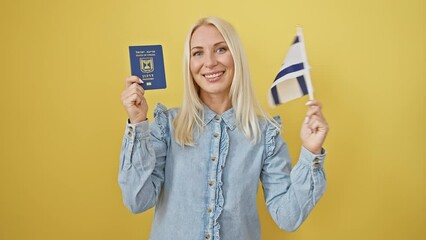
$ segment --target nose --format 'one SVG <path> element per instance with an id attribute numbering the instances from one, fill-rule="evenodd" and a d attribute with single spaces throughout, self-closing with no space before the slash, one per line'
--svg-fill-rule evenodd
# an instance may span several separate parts
<path id="1" fill-rule="evenodd" d="M 211 53 L 207 54 L 205 54 L 205 57 L 204 66 L 208 68 L 211 68 L 217 65 L 217 60 L 215 54 Z"/>

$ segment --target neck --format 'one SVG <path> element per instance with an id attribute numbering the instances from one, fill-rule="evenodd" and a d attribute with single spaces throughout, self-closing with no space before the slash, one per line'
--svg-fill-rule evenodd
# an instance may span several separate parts
<path id="1" fill-rule="evenodd" d="M 208 95 L 208 96 L 201 94 L 200 97 L 204 104 L 205 104 L 213 111 L 217 114 L 221 114 L 223 113 L 232 107 L 232 102 L 229 96 L 225 97 L 221 97 L 213 95 Z"/>

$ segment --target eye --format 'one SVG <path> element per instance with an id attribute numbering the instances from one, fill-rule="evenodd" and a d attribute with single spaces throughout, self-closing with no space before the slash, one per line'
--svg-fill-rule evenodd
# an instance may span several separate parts
<path id="1" fill-rule="evenodd" d="M 227 48 L 223 47 L 218 47 L 220 48 L 217 48 L 216 52 L 221 53 L 223 53 L 227 51 Z"/>
<path id="2" fill-rule="evenodd" d="M 192 53 L 192 56 L 198 56 L 202 55 L 202 52 L 200 51 L 196 51 Z"/>

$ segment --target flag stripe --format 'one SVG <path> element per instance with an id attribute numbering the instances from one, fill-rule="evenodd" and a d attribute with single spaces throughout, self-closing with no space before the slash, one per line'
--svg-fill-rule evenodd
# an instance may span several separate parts
<path id="1" fill-rule="evenodd" d="M 271 105 L 278 105 L 304 96 L 309 95 L 311 100 L 313 97 L 313 91 L 309 73 L 310 67 L 307 60 L 303 37 L 302 30 L 301 28 L 297 28 L 297 34 L 294 39 L 281 66 L 279 71 L 274 80 L 268 95 L 268 100 Z"/>
<path id="2" fill-rule="evenodd" d="M 271 88 L 271 92 L 273 99 L 275 105 L 279 104 L 280 102 L 277 89 L 277 86 L 275 86 Z"/>
<path id="3" fill-rule="evenodd" d="M 304 64 L 302 63 L 297 63 L 299 64 L 295 64 L 281 70 L 277 75 L 274 81 L 274 82 L 284 76 L 290 73 L 299 71 L 304 69 Z"/>
<path id="4" fill-rule="evenodd" d="M 300 37 L 296 36 L 294 41 L 293 44 L 298 43 L 299 42 L 299 38 Z"/>
<path id="5" fill-rule="evenodd" d="M 306 83 L 304 76 L 305 75 L 300 75 L 302 76 L 297 77 L 297 81 L 298 81 L 300 87 L 303 94 L 303 95 L 307 95 L 308 93 L 308 91 Z"/>

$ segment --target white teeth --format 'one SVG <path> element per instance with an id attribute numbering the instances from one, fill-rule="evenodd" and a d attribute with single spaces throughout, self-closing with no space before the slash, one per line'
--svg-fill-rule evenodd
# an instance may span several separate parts
<path id="1" fill-rule="evenodd" d="M 209 74 L 211 75 L 205 75 L 206 78 L 215 78 L 223 74 L 223 72 L 219 72 L 221 73 Z"/>

